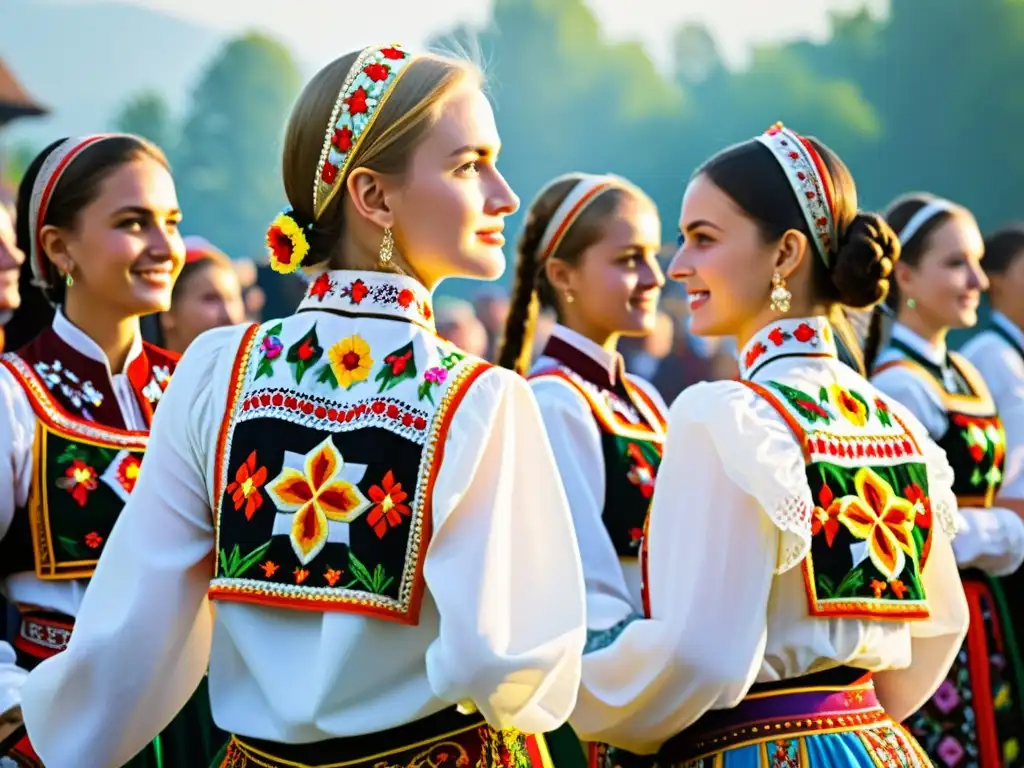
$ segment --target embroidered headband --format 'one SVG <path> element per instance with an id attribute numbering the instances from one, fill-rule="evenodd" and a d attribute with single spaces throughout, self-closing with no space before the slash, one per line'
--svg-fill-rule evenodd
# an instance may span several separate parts
<path id="1" fill-rule="evenodd" d="M 834 200 L 831 178 L 820 156 L 811 143 L 781 124 L 777 123 L 756 139 L 772 151 L 773 155 L 784 171 L 800 206 L 818 252 L 826 266 L 832 266 L 832 246 L 836 242 Z"/>
<path id="2" fill-rule="evenodd" d="M 341 186 L 363 138 L 373 125 L 377 116 L 403 73 L 414 58 L 398 44 L 385 47 L 368 47 L 361 52 L 350 69 L 337 97 L 328 123 L 313 185 L 313 200 L 314 220 L 318 220 Z"/>
<path id="3" fill-rule="evenodd" d="M 958 207 L 950 201 L 939 198 L 930 201 L 916 212 L 908 221 L 897 236 L 902 246 L 906 245 L 928 221 L 941 213 L 954 213 Z"/>
<path id="4" fill-rule="evenodd" d="M 28 255 L 33 275 L 32 285 L 44 289 L 48 289 L 54 286 L 47 280 L 46 271 L 47 258 L 42 246 L 40 234 L 53 193 L 67 168 L 87 148 L 104 140 L 126 136 L 126 134 L 110 133 L 65 139 L 46 158 L 42 164 L 32 186 L 29 209 L 30 251 Z"/>
<path id="5" fill-rule="evenodd" d="M 552 186 L 569 179 L 576 179 L 577 182 L 553 214 L 544 232 L 538 247 L 537 263 L 542 264 L 556 252 L 565 235 L 579 216 L 596 198 L 609 189 L 622 186 L 622 182 L 616 177 L 609 175 L 598 175 L 574 173 L 558 177 L 545 186 L 538 195 L 538 198 Z"/>

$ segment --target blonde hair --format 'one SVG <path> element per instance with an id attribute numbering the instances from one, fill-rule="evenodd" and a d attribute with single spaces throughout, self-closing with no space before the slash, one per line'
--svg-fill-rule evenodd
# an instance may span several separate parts
<path id="1" fill-rule="evenodd" d="M 482 86 L 483 76 L 479 68 L 469 60 L 432 53 L 418 54 L 405 70 L 351 159 L 349 169 L 363 167 L 383 174 L 400 174 L 404 172 L 413 152 L 437 122 L 441 114 L 441 105 L 454 90 L 468 82 Z M 354 51 L 339 58 L 322 68 L 305 87 L 293 107 L 285 133 L 282 168 L 285 193 L 297 217 L 314 222 L 313 189 L 327 126 L 339 92 L 360 52 Z M 326 261 L 332 257 L 344 234 L 343 205 L 345 194 L 342 188 L 316 222 L 310 237 L 310 254 L 304 259 L 303 266 L 311 266 Z"/>

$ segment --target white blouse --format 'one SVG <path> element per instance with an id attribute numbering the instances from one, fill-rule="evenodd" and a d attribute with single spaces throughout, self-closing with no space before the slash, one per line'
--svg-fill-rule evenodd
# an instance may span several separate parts
<path id="1" fill-rule="evenodd" d="M 976 567 L 993 576 L 1004 576 L 1015 572 L 1024 562 L 1024 521 L 1012 510 L 996 506 L 990 508 L 960 507 L 958 511 L 958 533 L 953 543 L 957 561 L 962 568 Z M 937 393 L 904 368 L 894 365 L 874 375 L 871 381 L 877 388 L 905 406 L 926 428 L 933 439 L 939 440 L 949 427 L 947 410 Z M 947 351 L 930 343 L 902 324 L 893 325 L 892 336 L 924 358 L 945 371 L 950 369 L 946 362 Z M 879 354 L 875 367 L 902 357 L 902 352 L 890 346 Z M 1000 496 L 1014 496 L 1001 490 Z"/>
<path id="2" fill-rule="evenodd" d="M 219 602 L 214 612 L 206 596 L 213 570 L 214 529 L 211 518 L 216 443 L 243 328 L 225 328 L 202 334 L 187 350 L 157 412 L 145 461 L 134 491 L 107 544 L 80 610 L 68 650 L 36 667 L 23 688 L 23 712 L 31 740 L 43 761 L 56 768 L 81 765 L 82 754 L 96 767 L 121 765 L 160 732 L 192 694 L 207 668 L 214 721 L 226 731 L 284 743 L 302 743 L 375 732 L 416 720 L 456 703 L 471 702 L 492 725 L 534 733 L 553 730 L 566 720 L 576 700 L 585 633 L 583 580 L 570 513 L 537 407 L 524 379 L 498 367 L 485 372 L 471 386 L 452 418 L 443 461 L 433 490 L 433 533 L 424 564 L 426 588 L 418 625 L 409 626 L 350 613 L 287 610 L 237 602 Z M 379 324 L 396 321 L 358 316 L 348 321 L 345 333 L 382 334 Z M 313 310 L 319 324 L 338 317 Z"/>
<path id="3" fill-rule="evenodd" d="M 7 368 L 0 366 L 0 489 L 7 489 L 0 493 L 0 539 L 5 535 L 10 526 L 16 509 L 25 505 L 29 494 L 33 463 L 33 447 L 36 425 L 36 417 L 25 391 Z M 126 372 L 128 366 L 142 351 L 141 335 L 136 337 L 122 371 L 112 375 L 105 353 L 92 339 L 68 320 L 59 308 L 52 324 L 54 332 L 65 342 L 87 357 L 105 365 L 123 418 L 128 429 L 144 431 L 148 428 Z M 36 606 L 73 617 L 77 614 L 88 580 L 39 580 L 33 572 L 23 572 L 12 575 L 0 584 L 0 588 L 10 602 Z M 20 703 L 20 691 L 26 673 L 14 664 L 14 650 L 0 640 L 0 713 Z"/>
<path id="4" fill-rule="evenodd" d="M 554 377 L 541 377 L 530 382 L 536 397 L 572 511 L 587 590 L 587 625 L 592 630 L 609 629 L 619 619 L 618 606 L 624 602 L 632 604 L 637 611 L 641 610 L 641 575 L 638 558 L 620 558 L 615 550 L 603 521 L 606 482 L 601 433 L 591 407 L 584 396 L 568 382 Z M 620 356 L 559 323 L 552 330 L 552 335 L 573 346 L 596 362 L 614 378 L 622 369 Z M 654 387 L 640 377 L 629 376 L 630 381 L 647 395 L 663 415 L 668 411 L 667 405 Z M 541 355 L 533 365 L 531 374 L 559 366 L 558 360 Z"/>
<path id="5" fill-rule="evenodd" d="M 621 633 L 612 644 L 584 656 L 582 690 L 571 721 L 581 739 L 604 741 L 645 755 L 713 709 L 731 708 L 741 701 L 753 683 L 788 679 L 842 665 L 874 671 L 879 699 L 897 721 L 916 711 L 942 681 L 965 635 L 969 615 L 946 528 L 953 529 L 952 473 L 943 453 L 928 440 L 922 427 L 895 402 L 891 408 L 905 419 L 926 452 L 933 510 L 946 525 L 934 524 L 932 549 L 923 578 L 931 618 L 921 621 L 843 619 L 810 617 L 801 562 L 810 545 L 813 507 L 802 447 L 777 410 L 739 381 L 695 384 L 683 392 L 670 408 L 668 436 L 649 521 L 648 583 L 650 587 L 650 618 L 632 620 L 633 606 L 624 602 L 619 607 Z M 873 387 L 837 359 L 833 343 L 828 357 L 802 355 L 784 346 L 762 357 L 753 381 L 780 380 L 813 392 L 836 382 L 874 398 Z M 776 322 L 792 331 L 802 321 L 824 332 L 825 318 Z"/>
<path id="6" fill-rule="evenodd" d="M 1007 445 L 1003 484 L 999 496 L 1014 499 L 1024 499 L 1024 359 L 1019 352 L 1000 335 L 992 330 L 986 330 L 973 337 L 960 351 L 978 370 L 986 382 L 997 407 L 1005 430 Z M 1024 350 L 1024 333 L 1002 313 L 992 312 L 991 322 L 1001 328 Z"/>

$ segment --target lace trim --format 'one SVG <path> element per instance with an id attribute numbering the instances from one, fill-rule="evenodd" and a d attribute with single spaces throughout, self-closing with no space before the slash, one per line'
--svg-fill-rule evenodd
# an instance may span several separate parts
<path id="1" fill-rule="evenodd" d="M 785 573 L 804 560 L 810 550 L 813 506 L 804 496 L 794 494 L 786 497 L 770 509 L 764 508 L 765 513 L 783 534 L 781 542 L 776 574 Z"/>
<path id="2" fill-rule="evenodd" d="M 588 629 L 583 654 L 587 655 L 607 647 L 614 643 L 628 625 L 639 619 L 644 619 L 643 615 L 634 611 L 611 627 L 600 630 L 594 630 Z"/>
<path id="3" fill-rule="evenodd" d="M 960 531 L 960 526 L 957 521 L 956 514 L 956 506 L 951 508 L 947 501 L 940 499 L 933 503 L 933 513 L 944 533 L 951 539 L 955 537 Z"/>

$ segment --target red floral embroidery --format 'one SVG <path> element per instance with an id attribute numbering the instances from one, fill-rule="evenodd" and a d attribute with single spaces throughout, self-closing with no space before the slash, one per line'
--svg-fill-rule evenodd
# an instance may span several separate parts
<path id="1" fill-rule="evenodd" d="M 360 87 L 344 100 L 348 106 L 350 115 L 356 115 L 368 112 L 367 97 L 367 91 L 362 87 Z"/>
<path id="2" fill-rule="evenodd" d="M 302 584 L 309 575 L 309 571 L 306 569 L 296 567 L 293 573 L 295 580 L 295 584 Z"/>
<path id="3" fill-rule="evenodd" d="M 321 273 L 311 286 L 309 290 L 309 295 L 315 297 L 321 301 L 332 291 L 334 285 L 327 273 Z"/>
<path id="4" fill-rule="evenodd" d="M 759 358 L 768 351 L 766 346 L 761 342 L 757 341 L 747 352 L 744 361 L 746 369 L 752 367 Z"/>
<path id="5" fill-rule="evenodd" d="M 256 451 L 252 451 L 244 462 L 236 471 L 235 480 L 227 486 L 226 493 L 231 494 L 235 510 L 240 510 L 244 504 L 246 520 L 251 520 L 254 514 L 263 504 L 263 495 L 258 489 L 263 486 L 267 478 L 267 467 L 257 467 L 257 460 Z"/>
<path id="6" fill-rule="evenodd" d="M 386 80 L 390 73 L 390 68 L 386 65 L 374 62 L 364 67 L 363 71 L 372 81 L 379 82 Z"/>
<path id="7" fill-rule="evenodd" d="M 412 291 L 408 289 L 404 289 L 398 294 L 397 303 L 403 308 L 408 308 L 413 301 L 415 297 Z"/>
<path id="8" fill-rule="evenodd" d="M 333 145 L 340 153 L 346 153 L 351 150 L 353 143 L 353 132 L 349 127 L 345 126 L 335 130 L 332 140 Z"/>
<path id="9" fill-rule="evenodd" d="M 627 476 L 631 483 L 638 487 L 645 499 L 650 499 L 653 495 L 655 483 L 655 469 L 645 458 L 642 451 L 636 443 L 630 443 L 627 449 L 627 455 L 632 463 Z"/>
<path id="10" fill-rule="evenodd" d="M 342 571 L 328 567 L 324 574 L 324 578 L 328 585 L 332 587 L 336 585 L 342 574 Z"/>
<path id="11" fill-rule="evenodd" d="M 266 577 L 269 578 L 273 576 L 279 568 L 279 565 L 270 560 L 269 560 L 259 566 L 263 571 Z"/>
<path id="12" fill-rule="evenodd" d="M 768 339 L 776 346 L 781 346 L 784 342 L 787 336 L 783 330 L 779 327 L 775 327 L 768 335 Z"/>
<path id="13" fill-rule="evenodd" d="M 794 338 L 801 343 L 807 343 L 817 338 L 817 332 L 813 327 L 806 323 L 801 323 L 795 330 L 793 334 Z"/>
<path id="14" fill-rule="evenodd" d="M 371 415 L 382 416 L 419 431 L 426 430 L 428 420 L 414 412 L 406 410 L 382 398 L 360 403 L 348 409 L 339 409 L 279 392 L 269 393 L 265 392 L 248 398 L 242 405 L 243 412 L 263 408 L 286 409 L 293 412 L 328 420 L 337 423 L 348 423 Z"/>
<path id="15" fill-rule="evenodd" d="M 98 549 L 105 539 L 98 532 L 94 531 L 86 534 L 84 541 L 87 546 L 92 549 Z"/>
<path id="16" fill-rule="evenodd" d="M 381 49 L 381 54 L 386 58 L 392 60 L 400 60 L 406 57 L 406 53 L 398 49 L 391 47 Z"/>
<path id="17" fill-rule="evenodd" d="M 402 354 L 394 353 L 387 355 L 383 362 L 390 367 L 390 375 L 394 377 L 402 375 L 405 371 L 409 363 L 413 356 L 413 350 L 410 349 Z"/>
<path id="18" fill-rule="evenodd" d="M 85 506 L 90 491 L 97 489 L 98 475 L 95 469 L 80 459 L 74 459 L 65 472 L 65 476 L 62 480 L 61 487 L 68 491 L 77 504 L 81 507 Z"/>
<path id="19" fill-rule="evenodd" d="M 375 485 L 370 488 L 368 494 L 370 498 L 376 505 L 367 517 L 367 521 L 379 538 L 383 537 L 388 530 L 401 524 L 403 515 L 407 517 L 411 515 L 411 511 L 408 505 L 401 503 L 407 500 L 408 494 L 402 490 L 401 484 L 395 482 L 393 473 L 390 469 L 383 478 L 380 486 Z"/>
<path id="20" fill-rule="evenodd" d="M 819 505 L 815 507 L 812 520 L 812 537 L 818 535 L 819 532 L 824 531 L 827 545 L 831 547 L 839 530 L 838 514 L 839 510 L 839 504 L 827 483 L 825 483 L 819 492 L 818 497 Z"/>
<path id="21" fill-rule="evenodd" d="M 347 287 L 341 290 L 341 296 L 348 296 L 353 304 L 360 304 L 370 291 L 362 279 L 357 279 Z"/>
<path id="22" fill-rule="evenodd" d="M 338 168 L 331 163 L 325 162 L 325 163 L 321 172 L 321 177 L 324 182 L 328 184 L 333 184 L 337 174 Z"/>
<path id="23" fill-rule="evenodd" d="M 138 476 L 141 465 L 139 457 L 128 453 L 118 465 L 116 469 L 116 479 L 121 486 L 127 493 L 131 493 L 134 489 Z"/>

